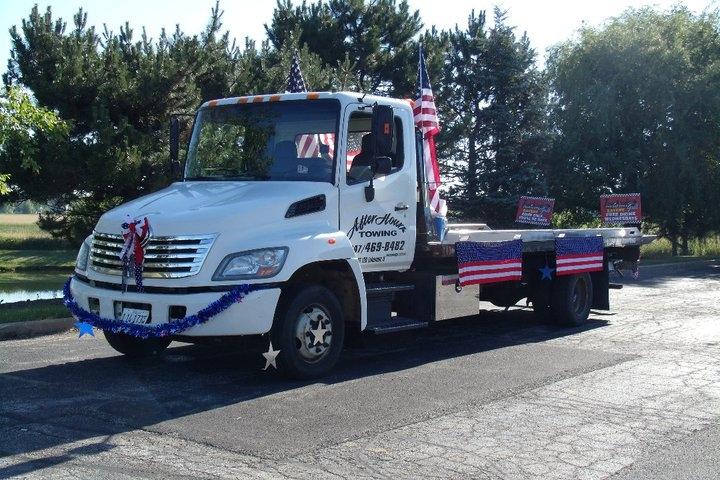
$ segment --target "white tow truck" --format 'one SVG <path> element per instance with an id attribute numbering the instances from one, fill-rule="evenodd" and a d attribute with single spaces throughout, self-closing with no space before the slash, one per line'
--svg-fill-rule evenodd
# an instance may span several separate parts
<path id="1" fill-rule="evenodd" d="M 587 320 L 590 309 L 609 309 L 609 271 L 619 262 L 637 262 L 640 245 L 653 240 L 635 227 L 564 230 L 492 230 L 483 224 L 446 225 L 434 219 L 428 203 L 428 185 L 423 166 L 423 140 L 414 125 L 410 101 L 347 92 L 327 93 L 308 92 L 219 99 L 203 104 L 196 115 L 183 172 L 169 187 L 124 204 L 104 214 L 80 250 L 70 290 L 78 305 L 101 317 L 151 326 L 179 320 L 196 313 L 241 283 L 258 288 L 210 320 L 171 337 L 139 338 L 128 334 L 104 332 L 111 346 L 129 356 L 159 354 L 173 340 L 194 342 L 206 337 L 265 335 L 277 352 L 277 369 L 297 378 L 324 374 L 336 364 L 346 339 L 366 331 L 378 334 L 431 326 L 436 321 L 478 314 L 481 300 L 508 307 L 527 297 L 539 316 L 575 326 Z M 458 270 L 454 251 L 456 241 L 496 241 L 523 239 L 522 281 L 461 288 L 455 280 Z M 548 264 L 554 268 L 554 239 L 560 235 L 604 237 L 604 270 L 541 281 L 538 269 Z M 146 242 L 142 290 L 130 278 L 123 292 L 119 254 L 123 244 L 120 227 L 127 216 L 149 219 L 151 233 Z M 177 166 L 177 128 L 171 127 L 171 158 Z"/>

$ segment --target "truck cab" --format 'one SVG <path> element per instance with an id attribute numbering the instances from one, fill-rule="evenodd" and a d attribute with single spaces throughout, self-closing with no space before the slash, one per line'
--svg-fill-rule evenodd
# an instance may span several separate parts
<path id="1" fill-rule="evenodd" d="M 411 101 L 348 92 L 313 92 L 238 97 L 208 101 L 197 111 L 182 176 L 167 188 L 131 201 L 105 213 L 81 248 L 68 292 L 80 310 L 103 322 L 106 338 L 116 350 L 133 357 L 160 353 L 172 340 L 195 341 L 203 337 L 262 336 L 277 353 L 278 369 L 294 377 L 310 377 L 323 374 L 336 363 L 346 337 L 368 330 L 380 333 L 422 327 L 444 318 L 478 313 L 479 289 L 457 290 L 451 276 L 457 272 L 453 251 L 454 241 L 494 235 L 493 239 L 529 235 L 528 231 L 491 231 L 484 225 L 437 227 L 429 208 L 423 164 L 423 142 L 415 128 Z M 124 242 L 120 229 L 126 218 L 148 219 L 149 229 L 143 247 L 142 289 L 132 277 L 122 281 L 123 265 L 119 258 Z M 617 258 L 631 258 L 644 237 L 638 230 L 597 229 L 586 234 L 603 235 Z M 128 333 L 160 325 L 169 325 L 193 317 L 193 325 L 171 335 L 151 336 Z M 208 308 L 239 286 L 248 286 L 249 293 L 220 312 Z M 548 229 L 528 238 L 528 255 L 558 234 Z M 521 285 L 502 297 L 504 302 L 534 293 Z"/>

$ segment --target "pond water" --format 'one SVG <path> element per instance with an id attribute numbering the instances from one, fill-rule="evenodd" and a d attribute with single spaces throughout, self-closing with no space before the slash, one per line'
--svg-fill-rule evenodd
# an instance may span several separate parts
<path id="1" fill-rule="evenodd" d="M 23 272 L 21 273 L 0 273 L 0 304 L 26 301 L 32 300 L 62 298 L 62 287 L 70 274 L 61 272 L 44 273 L 40 272 Z"/>

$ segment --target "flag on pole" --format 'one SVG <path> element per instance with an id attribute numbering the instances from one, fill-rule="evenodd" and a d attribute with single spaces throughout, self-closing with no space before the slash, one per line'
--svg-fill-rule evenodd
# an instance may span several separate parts
<path id="1" fill-rule="evenodd" d="M 287 79 L 286 93 L 292 93 L 307 92 L 307 87 L 304 78 L 300 69 L 299 58 L 298 54 L 296 52 L 293 56 L 289 75 Z"/>
<path id="2" fill-rule="evenodd" d="M 419 86 L 417 99 L 414 105 L 414 119 L 416 127 L 422 132 L 424 143 L 423 147 L 425 171 L 428 182 L 430 205 L 433 211 L 445 215 L 444 201 L 440 200 L 438 189 L 441 184 L 439 169 L 436 154 L 434 136 L 438 134 L 440 130 L 433 94 L 425 63 L 422 47 L 420 46 L 418 80 Z"/>
<path id="3" fill-rule="evenodd" d="M 595 236 L 591 237 L 559 237 L 555 239 L 556 257 L 556 272 L 558 276 L 569 275 L 587 272 L 602 271 L 604 267 L 604 242 L 602 236 Z"/>
<path id="4" fill-rule="evenodd" d="M 320 134 L 307 134 L 298 136 L 296 140 L 296 144 L 298 151 L 298 157 L 305 158 L 316 157 L 320 157 L 320 144 L 327 145 L 328 149 L 328 156 L 334 157 L 335 137 L 334 133 L 322 133 Z M 293 56 L 289 75 L 287 80 L 286 93 L 298 93 L 307 91 L 307 85 L 301 71 L 300 66 L 299 57 L 296 52 Z"/>
<path id="5" fill-rule="evenodd" d="M 456 254 L 458 266 L 459 280 L 461 286 L 522 280 L 522 256 L 523 244 L 522 239 L 508 241 L 494 242 L 474 242 L 466 241 L 456 243 Z"/>

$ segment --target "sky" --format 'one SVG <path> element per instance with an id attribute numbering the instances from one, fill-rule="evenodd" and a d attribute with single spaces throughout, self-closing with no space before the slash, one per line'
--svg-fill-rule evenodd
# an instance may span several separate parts
<path id="1" fill-rule="evenodd" d="M 452 28 L 457 24 L 462 28 L 471 9 L 491 11 L 496 5 L 508 11 L 508 23 L 516 27 L 519 32 L 526 32 L 542 63 L 547 48 L 572 36 L 583 24 L 600 25 L 608 18 L 618 15 L 627 8 L 648 5 L 666 9 L 679 2 L 675 0 L 577 0 L 573 1 L 543 0 L 409 0 L 410 7 L 419 10 L 425 26 L 434 25 L 440 29 Z M 88 24 L 98 26 L 101 31 L 103 23 L 115 32 L 128 20 L 137 33 L 144 25 L 149 35 L 156 38 L 161 29 L 173 30 L 178 23 L 186 34 L 199 33 L 204 27 L 216 0 L 4 0 L 0 0 L 0 72 L 5 72 L 11 46 L 8 30 L 28 16 L 33 5 L 37 3 L 42 11 L 50 4 L 54 17 L 60 16 L 72 26 L 72 16 L 81 7 L 88 12 Z M 221 7 L 224 11 L 224 27 L 243 44 L 242 40 L 247 36 L 259 41 L 266 38 L 263 25 L 271 20 L 275 0 L 221 0 Z M 709 8 L 720 8 L 720 0 L 684 0 L 684 4 L 697 13 Z"/>

